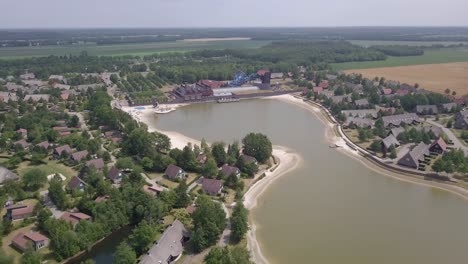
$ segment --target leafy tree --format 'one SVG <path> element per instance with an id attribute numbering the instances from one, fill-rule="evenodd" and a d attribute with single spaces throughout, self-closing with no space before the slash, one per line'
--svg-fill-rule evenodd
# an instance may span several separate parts
<path id="1" fill-rule="evenodd" d="M 226 163 L 227 161 L 227 154 L 225 150 L 225 144 L 222 142 L 216 142 L 211 145 L 211 152 L 218 165 L 220 166 Z"/>
<path id="2" fill-rule="evenodd" d="M 208 178 L 215 178 L 218 173 L 218 168 L 215 159 L 211 157 L 208 157 L 205 164 L 204 165 L 201 170 L 201 171 L 203 175 L 204 176 Z"/>
<path id="3" fill-rule="evenodd" d="M 161 133 L 155 133 L 155 138 L 156 150 L 159 152 L 165 152 L 169 150 L 170 150 L 171 146 L 170 138 L 166 135 Z"/>
<path id="4" fill-rule="evenodd" d="M 238 200 L 235 207 L 234 206 L 233 213 L 231 219 L 231 240 L 236 243 L 242 240 L 247 232 L 248 230 L 248 211 L 244 206 L 242 201 Z"/>
<path id="5" fill-rule="evenodd" d="M 23 181 L 25 185 L 25 188 L 32 191 L 35 191 L 42 187 L 47 181 L 47 177 L 46 173 L 42 170 L 37 168 L 32 168 L 23 175 Z"/>
<path id="6" fill-rule="evenodd" d="M 70 118 L 70 119 L 68 123 L 68 126 L 73 127 L 78 127 L 79 125 L 79 120 L 78 116 L 74 115 Z"/>
<path id="7" fill-rule="evenodd" d="M 235 162 L 230 165 L 234 164 L 237 159 L 239 158 L 240 152 L 240 147 L 238 142 L 236 141 L 229 146 L 227 154 L 230 158 L 231 157 L 234 161 Z"/>
<path id="8" fill-rule="evenodd" d="M 153 241 L 155 234 L 155 229 L 148 224 L 145 220 L 144 220 L 139 223 L 137 227 L 135 227 L 132 233 L 129 237 L 129 243 L 138 255 L 141 255 L 147 249 L 149 244 Z"/>
<path id="9" fill-rule="evenodd" d="M 116 264 L 132 264 L 136 263 L 136 254 L 134 250 L 130 247 L 128 245 L 126 242 L 122 242 L 118 246 L 114 255 L 114 259 Z"/>
<path id="10" fill-rule="evenodd" d="M 197 202 L 197 209 L 192 215 L 194 226 L 194 231 L 190 242 L 193 250 L 196 252 L 200 252 L 207 247 L 216 243 L 226 226 L 226 215 L 220 204 L 211 200 L 209 197 L 203 195 L 198 197 Z"/>
<path id="11" fill-rule="evenodd" d="M 370 149 L 371 150 L 375 152 L 380 152 L 382 149 L 382 141 L 380 140 L 374 140 L 369 147 Z"/>
<path id="12" fill-rule="evenodd" d="M 240 170 L 241 172 L 246 174 L 250 177 L 252 177 L 257 173 L 259 169 L 257 164 L 253 162 L 245 162 L 244 159 L 240 158 L 237 161 L 236 165 Z"/>
<path id="13" fill-rule="evenodd" d="M 39 264 L 42 262 L 42 258 L 40 254 L 37 252 L 31 249 L 28 249 L 23 255 L 21 259 L 21 263 L 24 264 Z"/>
<path id="14" fill-rule="evenodd" d="M 250 260 L 250 256 L 248 250 L 244 247 L 239 246 L 231 247 L 219 247 L 217 246 L 212 248 L 206 256 L 204 260 L 206 264 L 240 264 L 238 263 L 246 264 L 250 264 L 254 263 Z"/>
<path id="15" fill-rule="evenodd" d="M 49 196 L 50 198 L 59 209 L 63 210 L 67 208 L 68 206 L 68 200 L 65 192 L 63 189 L 62 185 L 62 181 L 59 177 L 55 177 L 50 181 L 49 190 Z"/>
<path id="16" fill-rule="evenodd" d="M 185 181 L 181 181 L 175 190 L 176 195 L 177 193 L 177 199 L 174 205 L 175 208 L 182 208 L 186 207 L 190 203 L 190 199 L 188 195 L 187 196 L 187 191 L 188 187 Z"/>
<path id="17" fill-rule="evenodd" d="M 389 149 L 390 151 L 390 156 L 388 156 L 392 159 L 398 158 L 397 157 L 397 155 L 396 150 L 394 145 L 391 145 Z"/>
<path id="18" fill-rule="evenodd" d="M 123 158 L 119 158 L 116 163 L 116 167 L 120 169 L 132 169 L 134 166 L 133 160 L 129 157 L 125 157 Z"/>
<path id="19" fill-rule="evenodd" d="M 444 169 L 444 165 L 445 165 L 443 160 L 439 158 L 440 159 L 438 159 L 433 163 L 432 167 L 431 167 L 433 171 L 438 172 L 442 172 Z"/>
<path id="20" fill-rule="evenodd" d="M 272 144 L 266 135 L 259 133 L 249 133 L 242 141 L 244 145 L 244 151 L 243 149 L 244 154 L 249 155 L 255 157 L 258 161 L 262 163 L 266 161 L 271 157 L 272 153 Z"/>
<path id="21" fill-rule="evenodd" d="M 447 121 L 446 127 L 448 128 L 452 128 L 453 124 L 453 123 L 452 119 L 451 119 Z"/>

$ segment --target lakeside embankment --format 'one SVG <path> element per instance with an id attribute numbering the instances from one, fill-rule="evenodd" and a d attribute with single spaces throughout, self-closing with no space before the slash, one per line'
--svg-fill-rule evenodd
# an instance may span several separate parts
<path id="1" fill-rule="evenodd" d="M 320 105 L 311 103 L 304 102 L 303 99 L 298 98 L 291 95 L 282 95 L 269 98 L 284 101 L 308 110 L 319 118 L 318 119 L 325 125 L 325 138 L 332 144 L 339 146 L 338 150 L 343 153 L 360 162 L 368 168 L 379 173 L 379 174 L 405 182 L 413 183 L 418 185 L 436 188 L 447 191 L 468 200 L 468 190 L 462 187 L 452 184 L 449 182 L 440 182 L 433 180 L 430 181 L 426 179 L 420 174 L 410 172 L 402 169 L 398 170 L 382 162 L 367 156 L 358 151 L 360 147 L 345 138 L 344 133 L 340 133 L 339 129 L 334 121 L 334 117 L 328 112 L 323 109 Z"/>
<path id="2" fill-rule="evenodd" d="M 265 177 L 262 178 L 254 183 L 247 191 L 244 196 L 244 204 L 246 208 L 250 210 L 256 207 L 259 198 L 275 180 L 297 168 L 302 160 L 299 154 L 285 147 L 274 145 L 272 154 L 275 158 L 278 165 L 272 169 L 265 172 Z M 201 141 L 199 140 L 188 137 L 180 133 L 173 131 L 165 131 L 158 129 L 154 123 L 154 109 L 150 108 L 140 109 L 135 109 L 135 107 L 123 107 L 122 110 L 130 114 L 134 119 L 147 125 L 149 131 L 162 133 L 168 136 L 171 140 L 172 147 L 181 149 L 187 145 L 188 143 L 200 145 Z M 262 254 L 260 246 L 255 234 L 256 224 L 250 216 L 249 222 L 251 227 L 247 235 L 247 240 L 248 248 L 251 253 L 255 263 L 263 263 L 267 264 L 268 262 L 264 255 Z M 176 108 L 184 106 L 183 104 L 174 104 L 169 107 Z"/>

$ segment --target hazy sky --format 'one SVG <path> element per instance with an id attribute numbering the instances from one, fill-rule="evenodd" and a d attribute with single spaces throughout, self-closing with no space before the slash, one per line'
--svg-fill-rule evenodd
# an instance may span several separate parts
<path id="1" fill-rule="evenodd" d="M 0 28 L 24 28 L 53 27 L 57 28 L 84 27 L 239 27 L 310 26 L 314 27 L 327 26 L 468 26 L 468 0 L 312 0 L 0 0 Z"/>

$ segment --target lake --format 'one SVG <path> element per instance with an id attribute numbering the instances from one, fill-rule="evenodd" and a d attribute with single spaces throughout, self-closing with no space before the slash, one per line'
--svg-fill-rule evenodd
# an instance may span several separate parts
<path id="1" fill-rule="evenodd" d="M 274 144 L 291 148 L 302 156 L 303 161 L 300 167 L 275 181 L 259 199 L 259 206 L 250 212 L 257 227 L 257 236 L 263 253 L 271 263 L 354 263 L 358 264 L 407 263 L 417 264 L 464 263 L 468 262 L 468 232 L 466 226 L 468 222 L 468 203 L 456 195 L 429 187 L 403 182 L 381 175 L 354 159 L 330 147 L 325 137 L 325 125 L 309 111 L 282 101 L 265 99 L 226 104 L 196 104 L 181 108 L 169 114 L 156 117 L 154 121 L 160 130 L 175 131 L 199 140 L 205 138 L 208 142 L 240 140 L 249 132 L 261 132 L 267 134 Z"/>

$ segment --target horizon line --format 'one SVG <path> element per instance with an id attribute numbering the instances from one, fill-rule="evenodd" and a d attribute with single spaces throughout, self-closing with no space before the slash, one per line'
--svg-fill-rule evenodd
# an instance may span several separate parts
<path id="1" fill-rule="evenodd" d="M 219 27 L 213 26 L 189 26 L 163 27 L 141 26 L 129 27 L 121 26 L 86 27 L 14 27 L 6 28 L 0 27 L 0 30 L 65 30 L 88 29 L 317 29 L 350 28 L 468 28 L 468 25 L 401 25 L 397 26 L 391 25 L 380 25 L 376 26 L 368 25 L 355 25 L 351 26 L 223 26 Z"/>

